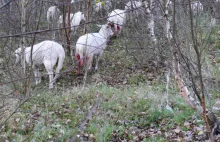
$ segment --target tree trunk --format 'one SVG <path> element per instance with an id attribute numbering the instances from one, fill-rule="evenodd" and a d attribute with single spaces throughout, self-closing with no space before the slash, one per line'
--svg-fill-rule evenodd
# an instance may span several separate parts
<path id="1" fill-rule="evenodd" d="M 154 17 L 152 13 L 152 6 L 153 0 L 149 0 L 147 3 L 147 21 L 148 35 L 151 40 L 155 43 L 156 42 L 156 38 L 154 32 Z"/>
<path id="2" fill-rule="evenodd" d="M 174 75 L 178 85 L 179 90 L 180 88 L 180 93 L 185 100 L 190 106 L 198 111 L 201 116 L 202 114 L 208 133 L 209 131 L 210 138 L 212 142 L 213 140 L 213 135 L 218 134 L 220 131 L 220 125 L 218 120 L 214 114 L 209 110 L 207 110 L 205 100 L 205 93 L 203 80 L 202 71 L 201 54 L 197 44 L 197 38 L 195 34 L 193 22 L 193 16 L 191 6 L 191 0 L 188 0 L 188 4 L 190 12 L 190 21 L 191 33 L 193 44 L 194 50 L 196 54 L 197 60 L 197 70 L 199 78 L 199 84 L 196 88 L 200 89 L 201 94 L 197 92 L 199 91 L 194 91 L 198 93 L 196 93 L 197 98 L 193 98 L 190 94 L 186 86 L 185 85 L 183 80 L 181 76 L 179 61 L 180 62 L 178 55 L 180 55 L 181 51 L 179 45 L 175 42 L 177 42 L 177 38 L 176 21 L 176 17 L 175 0 L 173 0 L 173 30 L 171 39 L 168 35 L 168 40 L 172 48 L 173 58 L 173 65 Z M 196 104 L 195 102 L 200 102 Z M 196 100 L 195 99 L 198 99 L 198 101 Z"/>
<path id="3" fill-rule="evenodd" d="M 89 22 L 89 14 L 91 2 L 91 0 L 89 0 L 87 1 L 87 5 L 86 18 L 85 16 L 87 22 L 88 20 Z M 87 32 L 87 27 L 88 27 L 86 23 L 84 26 L 84 29 L 83 34 L 86 34 Z"/>
<path id="4" fill-rule="evenodd" d="M 67 48 L 69 53 L 71 53 L 70 44 L 71 30 L 70 26 L 71 26 L 70 22 L 70 18 L 71 6 L 71 0 L 66 0 L 68 4 L 67 5 L 67 14 L 68 12 L 67 16 L 68 20 L 67 21 L 67 27 L 68 25 L 67 32 Z"/>
<path id="5" fill-rule="evenodd" d="M 26 10 L 25 8 L 26 4 L 26 0 L 21 0 L 21 9 L 22 7 L 21 16 L 21 29 L 22 33 L 25 33 L 26 31 Z M 23 69 L 23 72 L 25 76 L 26 65 L 25 64 L 25 50 L 24 52 L 26 43 L 25 38 L 24 36 L 23 36 L 21 40 L 21 54 L 22 52 L 21 57 L 21 61 Z"/>

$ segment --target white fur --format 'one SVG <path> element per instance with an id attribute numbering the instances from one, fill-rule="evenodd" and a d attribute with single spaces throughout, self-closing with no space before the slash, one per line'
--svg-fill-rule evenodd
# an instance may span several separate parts
<path id="1" fill-rule="evenodd" d="M 199 12 L 203 11 L 203 7 L 202 3 L 201 3 L 198 1 L 193 1 L 195 2 L 191 2 L 191 6 L 193 13 L 196 13 L 198 10 Z"/>
<path id="2" fill-rule="evenodd" d="M 129 1 L 125 6 L 125 10 L 129 10 L 138 8 L 142 6 L 143 6 L 142 2 L 138 1 Z"/>
<path id="3" fill-rule="evenodd" d="M 47 41 L 44 41 L 34 45 L 33 47 L 32 56 L 32 69 L 33 67 L 36 83 L 36 84 L 40 83 L 41 79 L 40 78 L 40 74 L 38 68 L 39 65 L 44 64 L 45 67 L 49 75 L 49 88 L 53 88 L 53 79 L 53 69 L 58 59 L 58 64 L 55 73 L 55 79 L 59 74 L 60 70 L 62 67 L 65 56 L 65 53 L 63 47 L 59 44 L 53 41 L 45 40 Z M 25 58 L 26 62 L 30 67 L 31 65 L 31 47 L 26 47 L 25 50 Z M 15 50 L 16 59 L 16 63 L 20 62 L 21 48 L 17 48 L 19 49 Z"/>
<path id="4" fill-rule="evenodd" d="M 71 29 L 73 33 L 74 34 L 75 34 L 77 29 L 79 25 L 82 20 L 85 21 L 86 21 L 86 19 L 84 15 L 84 13 L 79 11 L 80 12 L 75 13 L 71 21 Z"/>
<path id="5" fill-rule="evenodd" d="M 85 17 L 83 13 L 84 12 L 80 12 L 80 11 L 76 13 L 73 15 L 71 12 L 70 16 L 71 24 L 71 29 L 73 33 L 74 34 L 75 34 L 77 29 L 79 25 L 82 20 L 85 21 L 86 21 Z M 58 25 L 61 26 L 63 21 L 63 17 L 62 14 L 59 18 L 59 20 Z M 67 22 L 67 18 L 68 18 L 66 13 L 66 24 Z"/>
<path id="6" fill-rule="evenodd" d="M 109 18 L 107 19 L 108 23 L 109 24 L 113 24 L 114 26 L 114 28 L 116 35 L 120 33 L 121 33 L 121 31 L 123 27 L 126 22 L 126 10 L 125 10 L 116 9 L 112 11 L 108 16 Z M 120 29 L 118 31 L 118 25 Z"/>
<path id="7" fill-rule="evenodd" d="M 144 5 L 144 3 L 140 1 L 128 1 L 130 2 L 126 3 L 125 8 L 126 11 L 127 9 L 127 13 L 128 17 L 130 20 L 134 20 L 134 18 L 138 18 L 139 17 L 142 12 L 143 14 L 144 9 L 142 8 Z"/>
<path id="8" fill-rule="evenodd" d="M 80 66 L 83 66 L 84 62 L 84 58 L 88 58 L 86 66 L 86 70 L 90 70 L 92 65 L 93 58 L 94 54 L 98 56 L 96 62 L 95 70 L 98 70 L 98 62 L 103 53 L 107 43 L 109 37 L 113 35 L 113 31 L 112 31 L 110 26 L 108 25 L 102 25 L 100 31 L 99 29 L 99 33 L 92 33 L 86 34 L 80 37 L 79 38 L 76 43 L 76 53 L 75 51 L 76 58 L 78 54 L 80 57 L 80 59 L 78 59 L 79 63 L 78 69 L 78 73 L 80 73 Z"/>
<path id="9" fill-rule="evenodd" d="M 94 7 L 95 12 L 99 12 L 103 9 L 104 9 L 108 12 L 109 12 L 112 6 L 111 2 L 109 1 L 104 1 L 104 4 L 101 3 L 103 2 L 99 2 L 95 4 L 95 9 Z"/>
<path id="10" fill-rule="evenodd" d="M 58 25 L 60 27 L 62 27 L 63 21 L 63 15 L 61 15 L 59 16 Z M 70 13 L 70 21 L 71 21 L 73 17 L 73 13 Z M 68 15 L 66 13 L 66 25 L 68 21 Z"/>
<path id="11" fill-rule="evenodd" d="M 55 6 L 51 6 L 51 8 L 50 6 L 47 12 L 47 20 L 49 24 L 52 23 L 59 21 L 58 20 L 58 18 L 60 14 L 60 10 Z"/>

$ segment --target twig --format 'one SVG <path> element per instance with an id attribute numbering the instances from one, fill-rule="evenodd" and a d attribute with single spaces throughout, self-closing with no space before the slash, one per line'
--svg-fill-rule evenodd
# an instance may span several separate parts
<path id="1" fill-rule="evenodd" d="M 91 118 L 93 113 L 95 113 L 95 112 L 99 105 L 101 101 L 101 98 L 99 98 L 88 113 L 87 112 L 86 118 L 80 125 L 80 126 L 76 134 L 72 137 L 70 142 L 75 142 L 77 137 L 78 132 L 83 132 L 86 124 L 88 123 Z"/>

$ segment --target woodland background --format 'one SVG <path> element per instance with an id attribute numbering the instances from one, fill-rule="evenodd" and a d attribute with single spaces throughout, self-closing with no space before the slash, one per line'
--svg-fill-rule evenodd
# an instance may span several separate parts
<path id="1" fill-rule="evenodd" d="M 80 0 L 72 2 L 68 0 L 0 0 L 0 7 L 0 136 L 0 141 L 125 141 L 213 141 L 220 141 L 220 124 L 219 120 L 220 104 L 219 86 L 220 80 L 220 52 L 220 1 L 212 0 L 200 0 L 203 6 L 203 10 L 193 10 L 189 3 L 197 2 L 192 0 L 149 0 L 143 1 L 144 6 L 127 13 L 132 13 L 136 10 L 141 10 L 141 15 L 133 15 L 132 19 L 128 19 L 122 32 L 117 38 L 113 38 L 110 45 L 105 50 L 101 61 L 99 70 L 90 72 L 86 83 L 86 87 L 82 87 L 83 76 L 76 75 L 76 64 L 72 64 L 70 50 L 74 51 L 75 44 L 78 37 L 84 34 L 84 29 L 88 33 L 96 32 L 100 29 L 95 24 L 105 24 L 108 14 L 105 10 L 98 13 L 94 12 L 94 4 L 99 1 L 87 0 Z M 53 40 L 63 45 L 66 52 L 66 57 L 62 71 L 54 89 L 48 90 L 48 77 L 46 71 L 42 68 L 42 83 L 35 86 L 32 68 L 25 67 L 25 73 L 23 67 L 14 65 L 15 58 L 14 51 L 19 47 L 27 47 L 45 40 Z M 87 22 L 81 24 L 76 35 L 72 35 L 68 27 L 64 25 L 62 33 L 60 27 L 55 26 L 49 29 L 46 17 L 47 8 L 57 5 L 62 13 L 73 13 L 80 11 L 86 13 Z M 128 0 L 109 0 L 113 3 L 111 9 L 123 9 Z M 52 38 L 56 32 L 56 39 Z"/>

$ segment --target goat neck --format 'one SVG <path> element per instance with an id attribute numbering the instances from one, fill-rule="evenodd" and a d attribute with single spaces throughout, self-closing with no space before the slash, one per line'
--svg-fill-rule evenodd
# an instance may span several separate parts
<path id="1" fill-rule="evenodd" d="M 109 36 L 108 30 L 106 26 L 102 26 L 100 30 L 99 29 L 99 33 L 103 38 L 107 39 Z"/>

